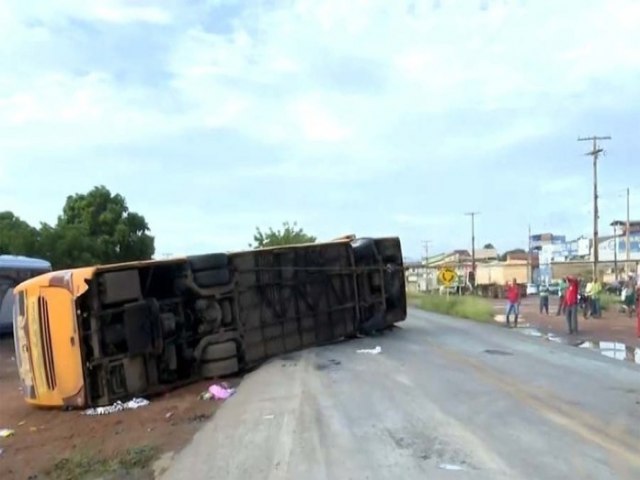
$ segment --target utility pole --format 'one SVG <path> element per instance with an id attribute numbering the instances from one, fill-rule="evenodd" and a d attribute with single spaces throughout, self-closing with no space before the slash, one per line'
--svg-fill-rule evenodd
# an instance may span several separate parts
<path id="1" fill-rule="evenodd" d="M 480 214 L 480 212 L 474 212 L 468 212 L 464 214 L 471 217 L 471 232 L 472 252 L 471 250 L 472 258 L 472 267 L 471 271 L 473 272 L 475 281 L 476 268 L 475 253 L 475 216 Z M 472 286 L 475 287 L 475 285 Z"/>
<path id="2" fill-rule="evenodd" d="M 584 154 L 592 156 L 593 162 L 593 277 L 597 279 L 598 275 L 599 246 L 598 241 L 598 218 L 599 220 L 598 203 L 597 174 L 597 162 L 599 154 L 604 152 L 604 149 L 598 147 L 598 140 L 611 140 L 611 136 L 593 136 L 589 137 L 579 137 L 577 141 L 592 141 L 592 150 Z"/>
<path id="3" fill-rule="evenodd" d="M 626 193 L 626 227 L 626 254 L 625 271 L 627 278 L 629 277 L 630 251 L 630 190 L 631 189 L 627 188 Z"/>
<path id="4" fill-rule="evenodd" d="M 423 243 L 425 251 L 425 291 L 429 292 L 429 249 L 428 247 L 431 242 L 432 244 L 431 240 L 424 240 Z"/>
<path id="5" fill-rule="evenodd" d="M 618 246 L 617 227 L 615 223 L 614 223 L 613 227 L 614 233 L 614 268 L 615 282 L 617 283 L 619 279 L 618 270 L 618 263 L 617 258 Z"/>
<path id="6" fill-rule="evenodd" d="M 528 229 L 528 240 L 527 261 L 527 283 L 533 283 L 532 280 L 532 269 L 531 248 L 531 228 L 529 224 Z"/>

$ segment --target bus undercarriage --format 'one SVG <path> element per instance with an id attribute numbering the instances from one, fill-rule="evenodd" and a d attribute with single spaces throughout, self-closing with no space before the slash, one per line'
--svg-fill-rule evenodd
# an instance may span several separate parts
<path id="1" fill-rule="evenodd" d="M 140 395 L 152 395 L 201 378 L 216 378 L 245 370 L 273 356 L 392 326 L 406 317 L 406 302 L 401 247 L 397 237 L 346 241 L 257 250 L 227 254 L 220 253 L 146 263 L 136 267 L 126 266 L 100 267 L 85 293 L 76 300 L 85 380 L 85 406 L 99 406 Z"/>

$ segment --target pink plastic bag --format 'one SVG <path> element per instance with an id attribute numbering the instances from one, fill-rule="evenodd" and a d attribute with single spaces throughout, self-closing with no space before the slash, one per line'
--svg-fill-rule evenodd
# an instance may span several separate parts
<path id="1" fill-rule="evenodd" d="M 219 385 L 221 384 L 213 384 L 208 389 L 209 393 L 213 396 L 214 399 L 219 400 L 226 400 L 235 393 L 235 389 L 229 387 L 225 384 Z"/>

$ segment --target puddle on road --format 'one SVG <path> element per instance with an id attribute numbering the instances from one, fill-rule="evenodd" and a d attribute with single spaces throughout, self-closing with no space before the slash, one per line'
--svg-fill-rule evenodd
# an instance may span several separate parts
<path id="1" fill-rule="evenodd" d="M 577 344 L 571 343 L 566 339 L 553 333 L 545 333 L 527 323 L 523 323 L 515 330 L 519 333 L 557 343 L 571 345 L 576 347 L 589 349 L 597 351 L 601 354 L 614 359 L 631 362 L 640 365 L 640 348 L 630 346 L 620 342 L 602 341 L 583 341 Z M 496 322 L 505 323 L 505 315 L 497 315 L 493 318 Z"/>
<path id="2" fill-rule="evenodd" d="M 613 359 L 632 362 L 640 365 L 640 348 L 633 347 L 619 342 L 599 341 L 585 341 L 576 345 L 577 347 L 599 351 L 603 355 Z"/>
<path id="3" fill-rule="evenodd" d="M 538 337 L 544 337 L 543 333 L 538 330 L 534 328 L 529 327 L 525 327 L 523 328 L 519 328 L 518 331 L 526 335 Z"/>

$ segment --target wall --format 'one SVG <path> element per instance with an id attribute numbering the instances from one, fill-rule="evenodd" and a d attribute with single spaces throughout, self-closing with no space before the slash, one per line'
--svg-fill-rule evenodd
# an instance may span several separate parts
<path id="1" fill-rule="evenodd" d="M 498 284 L 502 285 L 516 277 L 517 283 L 528 283 L 527 274 L 528 269 L 526 261 L 517 261 L 508 263 L 500 262 L 485 264 L 478 264 L 476 271 L 476 284 Z"/>

